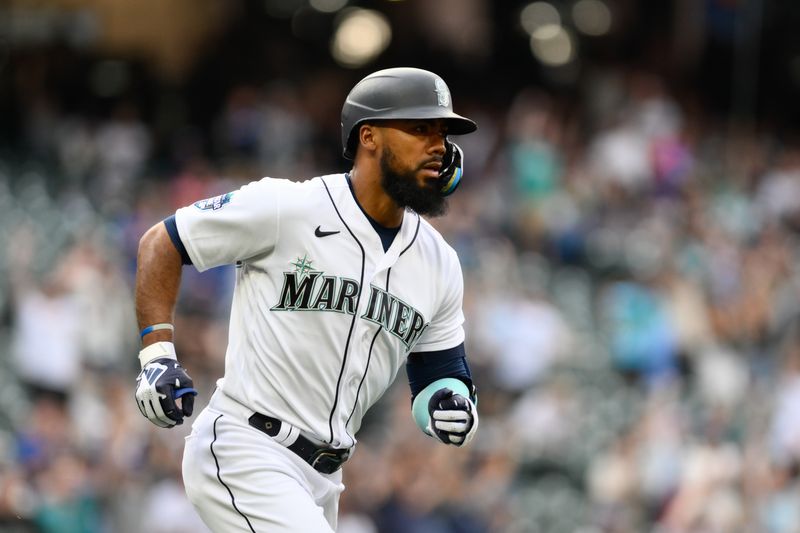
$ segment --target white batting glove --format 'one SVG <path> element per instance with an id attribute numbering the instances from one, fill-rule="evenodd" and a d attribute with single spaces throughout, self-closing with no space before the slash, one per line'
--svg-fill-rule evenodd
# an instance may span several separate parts
<path id="1" fill-rule="evenodd" d="M 139 357 L 142 364 L 142 370 L 137 378 L 136 396 L 137 404 L 142 415 L 159 427 L 169 428 L 183 423 L 183 418 L 191 416 L 193 411 L 194 397 L 198 393 L 193 387 L 193 382 L 177 360 L 172 343 L 166 342 L 159 342 L 151 345 L 142 350 Z M 175 399 L 181 398 L 181 405 L 179 408 Z"/>
<path id="2" fill-rule="evenodd" d="M 429 421 L 427 432 L 445 444 L 460 446 L 466 445 L 474 438 L 478 425 L 478 416 L 476 407 L 470 399 L 454 392 L 448 388 L 443 388 L 432 395 L 428 403 Z"/>

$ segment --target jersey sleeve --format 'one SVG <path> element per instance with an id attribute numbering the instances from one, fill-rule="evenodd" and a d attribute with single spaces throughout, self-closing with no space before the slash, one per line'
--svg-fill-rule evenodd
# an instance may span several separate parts
<path id="1" fill-rule="evenodd" d="M 430 323 L 413 349 L 414 352 L 428 352 L 452 348 L 464 342 L 465 336 L 463 325 L 464 321 L 463 306 L 463 277 L 459 261 L 454 250 L 449 249 L 448 260 L 442 271 L 442 281 L 440 285 L 443 289 L 440 306 L 432 318 Z"/>
<path id="2" fill-rule="evenodd" d="M 281 193 L 283 188 L 280 180 L 266 178 L 246 185 L 236 191 L 200 201 L 177 210 L 175 214 L 175 221 L 179 236 L 192 263 L 200 271 L 254 257 L 271 251 L 276 244 L 279 227 Z"/>

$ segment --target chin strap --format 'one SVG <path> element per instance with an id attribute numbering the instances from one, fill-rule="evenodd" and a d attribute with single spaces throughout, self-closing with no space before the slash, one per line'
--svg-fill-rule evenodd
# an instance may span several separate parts
<path id="1" fill-rule="evenodd" d="M 445 141 L 446 152 L 444 156 L 442 169 L 440 172 L 440 181 L 441 185 L 440 192 L 442 196 L 447 196 L 453 193 L 460 183 L 463 172 L 463 151 L 458 145 L 446 139 Z"/>

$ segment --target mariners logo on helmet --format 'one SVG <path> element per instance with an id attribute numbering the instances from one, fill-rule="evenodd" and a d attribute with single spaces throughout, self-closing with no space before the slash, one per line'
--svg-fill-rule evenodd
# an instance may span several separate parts
<path id="1" fill-rule="evenodd" d="M 443 80 L 439 78 L 435 78 L 435 85 L 438 101 L 438 105 L 444 107 L 451 107 L 451 99 L 449 90 L 447 86 Z"/>

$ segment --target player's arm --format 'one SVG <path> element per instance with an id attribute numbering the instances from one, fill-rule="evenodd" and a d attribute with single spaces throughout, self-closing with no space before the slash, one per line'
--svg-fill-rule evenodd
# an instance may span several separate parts
<path id="1" fill-rule="evenodd" d="M 182 264 L 181 255 L 173 244 L 164 223 L 160 222 L 149 229 L 140 240 L 138 249 L 135 294 L 136 316 L 141 331 L 149 325 L 163 323 L 172 323 L 181 278 Z M 160 341 L 173 342 L 173 331 L 165 328 L 146 333 L 142 338 L 143 347 Z"/>
<path id="2" fill-rule="evenodd" d="M 454 348 L 429 352 L 412 353 L 407 360 L 406 368 L 412 395 L 412 413 L 417 424 L 426 434 L 446 444 L 461 446 L 468 444 L 475 435 L 478 425 L 477 400 L 476 391 L 465 355 L 464 344 L 462 343 Z"/>
<path id="3" fill-rule="evenodd" d="M 144 416 L 159 427 L 172 427 L 182 423 L 185 416 L 191 416 L 195 392 L 192 380 L 178 362 L 174 349 L 172 324 L 181 276 L 182 265 L 186 263 L 186 256 L 174 227 L 174 216 L 166 221 L 156 224 L 145 233 L 139 243 L 135 292 L 135 307 L 143 347 L 139 355 L 142 370 L 137 379 L 136 397 L 138 406 Z"/>

